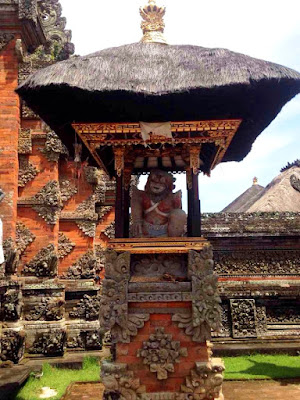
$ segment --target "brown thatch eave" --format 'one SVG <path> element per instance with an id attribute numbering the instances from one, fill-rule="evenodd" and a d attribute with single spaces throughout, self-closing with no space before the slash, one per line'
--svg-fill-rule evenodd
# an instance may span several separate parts
<path id="1" fill-rule="evenodd" d="M 196 46 L 164 46 L 157 44 L 136 43 L 129 45 L 103 50 L 89 56 L 75 57 L 38 71 L 24 82 L 17 91 L 33 110 L 41 116 L 61 137 L 65 143 L 75 136 L 71 126 L 71 122 L 123 122 L 214 119 L 241 118 L 243 122 L 224 157 L 224 161 L 238 161 L 244 158 L 250 150 L 254 140 L 276 116 L 286 102 L 300 92 L 300 73 L 285 67 L 223 49 L 208 49 Z"/>

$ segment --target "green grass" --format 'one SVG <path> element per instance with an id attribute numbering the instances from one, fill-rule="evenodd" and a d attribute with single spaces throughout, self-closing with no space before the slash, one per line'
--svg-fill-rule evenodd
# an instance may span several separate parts
<path id="1" fill-rule="evenodd" d="M 232 357 L 224 357 L 226 370 L 225 371 L 225 379 L 230 380 L 242 380 L 265 379 L 295 378 L 300 378 L 300 356 L 280 355 L 269 355 L 257 354 L 255 355 Z"/>
<path id="2" fill-rule="evenodd" d="M 39 396 L 42 387 L 49 387 L 56 390 L 58 394 L 54 397 L 51 397 L 51 400 L 59 400 L 65 392 L 70 383 L 76 381 L 99 381 L 100 377 L 100 368 L 99 363 L 96 358 L 90 357 L 84 358 L 83 369 L 79 370 L 63 369 L 53 367 L 46 363 L 43 366 L 43 376 L 39 379 L 37 379 L 32 376 L 29 377 L 24 386 L 20 389 L 15 398 L 15 400 L 40 400 L 38 396 Z"/>

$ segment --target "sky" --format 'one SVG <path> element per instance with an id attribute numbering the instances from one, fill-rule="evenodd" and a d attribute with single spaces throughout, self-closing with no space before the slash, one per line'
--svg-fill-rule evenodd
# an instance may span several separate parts
<path id="1" fill-rule="evenodd" d="M 169 44 L 189 44 L 212 48 L 220 47 L 284 65 L 300 72 L 300 0 L 254 0 L 250 1 L 240 0 L 213 0 L 209 2 L 200 0 L 157 0 L 157 5 L 166 5 L 165 28 L 165 36 Z M 252 185 L 253 178 L 257 176 L 259 185 L 266 186 L 279 172 L 282 167 L 300 157 L 300 94 L 285 106 L 277 117 L 265 130 L 254 143 L 251 151 L 242 162 L 221 163 L 213 170 L 210 177 L 200 175 L 201 212 L 219 212 L 237 197 Z M 72 30 L 74 44 L 78 55 L 86 55 L 102 49 L 140 41 L 142 34 L 140 27 L 139 7 L 147 3 L 147 0 L 85 0 L 84 2 L 76 0 L 60 0 L 63 10 L 63 14 L 67 19 L 67 28 Z M 184 205 L 186 196 L 184 175 L 180 175 L 177 179 L 176 189 L 183 189 Z"/>

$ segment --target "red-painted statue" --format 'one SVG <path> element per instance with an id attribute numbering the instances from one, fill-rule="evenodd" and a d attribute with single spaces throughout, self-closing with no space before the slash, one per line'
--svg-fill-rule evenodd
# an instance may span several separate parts
<path id="1" fill-rule="evenodd" d="M 173 194 L 174 184 L 174 178 L 170 173 L 159 170 L 153 170 L 150 174 L 145 187 L 145 191 L 134 189 L 131 205 L 131 211 L 133 223 L 132 232 L 132 237 L 182 237 L 185 231 L 186 219 L 186 214 L 181 208 L 181 190 Z"/>

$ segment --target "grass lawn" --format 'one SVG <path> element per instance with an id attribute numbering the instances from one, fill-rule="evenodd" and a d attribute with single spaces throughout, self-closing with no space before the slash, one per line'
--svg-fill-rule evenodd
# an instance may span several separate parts
<path id="1" fill-rule="evenodd" d="M 70 383 L 76 381 L 99 381 L 100 377 L 100 367 L 97 359 L 90 357 L 84 358 L 83 369 L 79 370 L 63 369 L 53 367 L 46 363 L 43 366 L 43 376 L 39 379 L 30 376 L 23 387 L 18 392 L 14 400 L 40 400 L 39 396 L 42 387 L 49 387 L 56 390 L 58 394 L 54 397 L 51 397 L 51 400 L 59 400 L 65 392 Z"/>
<path id="2" fill-rule="evenodd" d="M 236 380 L 267 379 L 290 378 L 300 378 L 300 356 L 281 355 L 271 355 L 258 354 L 254 355 L 233 357 L 224 357 L 226 370 L 225 371 L 225 379 L 230 380 Z"/>
<path id="3" fill-rule="evenodd" d="M 233 357 L 224 357 L 225 364 L 226 368 L 225 373 L 225 379 L 230 380 L 276 379 L 281 378 L 300 378 L 300 356 L 278 355 L 269 355 L 257 354 L 257 355 Z M 14 400 L 39 400 L 39 396 L 42 387 L 49 387 L 58 391 L 57 396 L 51 398 L 51 400 L 59 400 L 65 392 L 67 387 L 71 382 L 78 381 L 99 381 L 100 375 L 100 368 L 98 362 L 95 358 L 84 358 L 83 370 L 77 370 L 61 369 L 53 367 L 46 363 L 43 365 L 43 375 L 39 380 L 31 376 L 17 394 Z"/>

